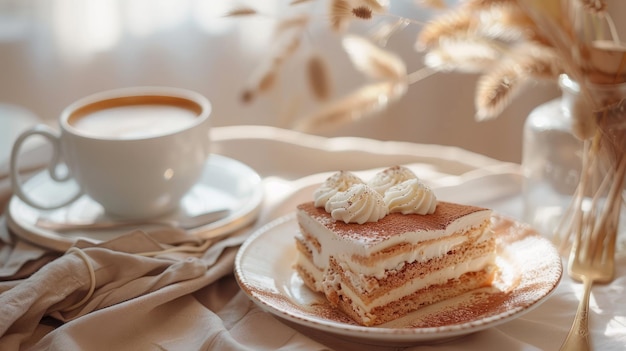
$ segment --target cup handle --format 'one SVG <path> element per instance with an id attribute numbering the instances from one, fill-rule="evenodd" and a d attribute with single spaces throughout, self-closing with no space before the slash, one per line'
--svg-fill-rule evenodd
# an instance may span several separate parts
<path id="1" fill-rule="evenodd" d="M 58 182 L 65 182 L 72 178 L 69 173 L 61 174 L 58 171 L 58 167 L 61 163 L 60 134 L 44 124 L 38 124 L 20 134 L 14 143 L 11 154 L 10 163 L 10 174 L 13 193 L 24 202 L 32 207 L 44 210 L 48 210 L 60 208 L 76 200 L 84 194 L 81 188 L 78 192 L 67 200 L 57 204 L 49 205 L 44 205 L 32 200 L 23 189 L 23 185 L 19 174 L 18 159 L 22 145 L 28 137 L 35 135 L 40 135 L 49 141 L 52 146 L 52 155 L 50 163 L 48 166 L 48 172 L 51 178 Z"/>

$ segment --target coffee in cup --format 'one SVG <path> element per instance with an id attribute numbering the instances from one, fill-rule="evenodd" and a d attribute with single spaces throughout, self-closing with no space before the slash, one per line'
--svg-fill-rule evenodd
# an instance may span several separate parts
<path id="1" fill-rule="evenodd" d="M 201 113 L 201 107 L 187 100 L 172 97 L 152 96 L 145 96 L 140 99 L 124 97 L 96 103 L 82 107 L 73 113 L 68 119 L 67 123 L 79 133 L 88 136 L 98 138 L 125 139 L 135 139 L 148 138 L 180 131 L 193 124 Z"/>
<path id="2" fill-rule="evenodd" d="M 45 125 L 37 125 L 21 134 L 15 142 L 11 157 L 11 174 L 14 193 L 23 201 L 31 206 L 42 209 L 59 208 L 86 194 L 102 205 L 106 212 L 117 217 L 132 218 L 145 218 L 159 216 L 177 208 L 181 199 L 199 179 L 210 152 L 210 104 L 206 98 L 197 93 L 181 89 L 158 87 L 136 87 L 103 92 L 84 98 L 68 106 L 62 113 L 59 119 L 60 133 Z M 37 203 L 23 189 L 18 173 L 18 161 L 20 148 L 23 142 L 32 135 L 40 135 L 49 140 L 53 148 L 53 157 L 48 169 L 51 179 L 62 182 L 72 178 L 81 190 L 66 200 L 52 206 Z M 67 175 L 59 174 L 59 163 L 65 163 L 69 171 Z"/>

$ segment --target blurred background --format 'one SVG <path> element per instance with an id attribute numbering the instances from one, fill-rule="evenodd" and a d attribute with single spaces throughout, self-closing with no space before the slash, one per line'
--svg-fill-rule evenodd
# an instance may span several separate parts
<path id="1" fill-rule="evenodd" d="M 353 68 L 341 47 L 340 38 L 328 28 L 328 18 L 323 15 L 327 1 L 318 1 L 287 7 L 288 1 L 146 0 L 0 0 L 0 103 L 5 107 L 0 113 L 11 113 L 17 108 L 25 110 L 53 125 L 64 107 L 83 96 L 107 89 L 141 85 L 166 85 L 195 90 L 209 98 L 213 105 L 214 126 L 253 124 L 289 127 L 292 121 L 320 107 L 311 98 L 304 79 L 303 56 L 296 54 L 282 70 L 277 84 L 272 90 L 248 103 L 243 103 L 241 97 L 245 84 L 263 59 L 269 57 L 274 42 L 273 31 L 276 22 L 290 11 L 299 10 L 320 13 L 309 26 L 301 52 L 315 52 L 326 60 L 334 87 L 332 98 L 339 98 L 363 84 L 364 77 Z M 439 73 L 412 85 L 404 97 L 374 116 L 319 133 L 326 136 L 357 136 L 377 139 L 457 146 L 501 160 L 517 162 L 521 161 L 521 143 L 523 123 L 531 108 L 560 95 L 555 83 L 539 83 L 520 97 L 497 119 L 483 122 L 474 121 L 474 88 L 477 76 L 457 73 Z M 404 58 L 410 72 L 422 68 L 422 57 L 413 47 L 420 25 L 412 24 L 388 40 L 387 49 Z M 392 0 L 390 12 L 424 22 L 435 12 L 419 7 L 411 0 Z M 250 5 L 261 12 L 254 17 L 223 17 L 229 10 L 242 5 Z M 365 32 L 371 23 L 354 23 L 350 30 L 356 32 Z"/>

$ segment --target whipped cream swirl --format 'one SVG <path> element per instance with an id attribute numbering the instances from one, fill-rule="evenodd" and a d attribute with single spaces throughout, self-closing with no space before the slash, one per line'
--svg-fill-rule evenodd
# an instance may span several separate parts
<path id="1" fill-rule="evenodd" d="M 395 212 L 399 212 L 403 214 L 420 214 L 422 215 L 434 213 L 437 205 L 437 200 L 432 190 L 416 178 L 407 180 L 389 188 L 384 195 L 384 201 L 390 213 Z"/>
<path id="2" fill-rule="evenodd" d="M 383 197 L 377 192 L 365 184 L 361 183 L 352 185 L 345 191 L 338 192 L 329 199 L 325 206 L 325 210 L 336 220 L 341 220 L 347 223 L 355 223 L 362 224 L 366 222 L 376 222 L 386 216 L 388 212 L 388 208 L 385 204 Z"/>
<path id="3" fill-rule="evenodd" d="M 386 169 L 377 173 L 367 184 L 375 190 L 382 195 L 391 187 L 410 179 L 414 179 L 418 177 L 410 170 L 406 167 L 397 165 Z"/>
<path id="4" fill-rule="evenodd" d="M 437 199 L 433 191 L 427 186 L 408 168 L 401 166 L 393 166 L 378 173 L 367 183 L 357 176 L 348 171 L 339 171 L 328 178 L 314 193 L 314 203 L 316 207 L 322 207 L 336 220 L 340 220 L 346 223 L 355 223 L 362 224 L 368 222 L 376 222 L 390 213 L 395 212 L 405 214 L 418 214 L 423 215 L 435 213 L 437 203 Z"/>
<path id="5" fill-rule="evenodd" d="M 340 171 L 327 178 L 326 181 L 317 189 L 316 189 L 313 195 L 315 207 L 325 207 L 330 198 L 337 193 L 345 191 L 353 185 L 356 184 L 364 184 L 361 178 L 348 171 Z"/>

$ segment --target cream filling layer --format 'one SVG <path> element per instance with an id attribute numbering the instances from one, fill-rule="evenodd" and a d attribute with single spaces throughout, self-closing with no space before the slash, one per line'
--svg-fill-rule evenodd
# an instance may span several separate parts
<path id="1" fill-rule="evenodd" d="M 445 284 L 448 280 L 457 278 L 468 272 L 480 271 L 484 269 L 495 262 L 495 253 L 489 255 L 477 258 L 467 262 L 461 263 L 455 266 L 451 266 L 432 273 L 420 279 L 413 279 L 409 281 L 404 285 L 390 291 L 386 294 L 373 300 L 370 304 L 366 305 L 358 295 L 343 284 L 341 294 L 352 300 L 352 305 L 357 307 L 357 312 L 362 316 L 366 316 L 372 309 L 383 306 L 412 294 L 422 289 L 432 285 Z"/>
<path id="2" fill-rule="evenodd" d="M 312 259 L 318 267 L 326 267 L 331 256 L 336 257 L 343 261 L 351 261 L 347 258 L 355 255 L 367 257 L 376 252 L 401 244 L 415 245 L 424 241 L 438 239 L 438 244 L 431 246 L 422 256 L 420 250 L 400 256 L 390 260 L 385 259 L 384 264 L 373 267 L 354 267 L 355 271 L 365 269 L 364 274 L 380 276 L 384 271 L 395 269 L 403 262 L 412 262 L 419 258 L 420 261 L 425 261 L 431 258 L 439 256 L 468 239 L 461 237 L 455 238 L 451 237 L 456 233 L 468 232 L 479 229 L 468 224 L 473 223 L 478 223 L 477 220 L 489 219 L 490 211 L 480 211 L 464 217 L 452 223 L 444 230 L 417 232 L 409 232 L 394 236 L 376 245 L 367 245 L 360 241 L 343 239 L 333 233 L 323 225 L 304 213 L 298 212 L 300 225 L 312 236 L 318 240 L 323 251 Z M 491 234 L 491 230 L 487 230 L 481 236 L 481 240 L 487 240 Z"/>
<path id="3" fill-rule="evenodd" d="M 361 298 L 353 291 L 343 284 L 341 293 L 352 300 L 354 305 L 358 306 L 360 314 L 369 312 L 374 308 L 388 304 L 429 286 L 443 284 L 451 279 L 455 279 L 468 272 L 480 271 L 491 265 L 495 264 L 496 254 L 491 253 L 487 255 L 433 272 L 421 278 L 410 280 L 404 285 L 390 291 L 386 294 L 372 301 L 369 305 L 365 305 Z M 305 255 L 298 254 L 297 264 L 301 265 L 315 280 L 315 290 L 323 293 L 323 283 L 325 279 L 336 279 L 337 277 L 329 278 L 325 276 L 325 271 L 314 265 Z"/>
<path id="4" fill-rule="evenodd" d="M 345 251 L 340 248 L 343 243 L 344 249 L 346 244 L 341 242 L 331 233 L 317 222 L 308 220 L 305 229 L 318 240 L 322 248 L 320 253 L 306 240 L 305 244 L 313 253 L 313 261 L 316 266 L 322 268 L 327 267 L 330 256 L 336 257 L 341 262 L 346 263 L 348 271 L 357 272 L 363 276 L 372 276 L 378 279 L 383 279 L 391 272 L 401 270 L 405 264 L 418 261 L 425 262 L 431 259 L 445 255 L 447 252 L 467 242 L 472 234 L 452 235 L 445 236 L 433 243 L 424 245 L 418 249 L 391 256 L 379 261 L 376 265 L 370 266 L 361 264 L 352 260 L 353 251 Z M 477 244 L 491 239 L 493 234 L 491 230 L 484 230 L 476 240 Z M 357 281 L 352 282 L 357 286 Z M 477 230 L 477 228 L 469 230 Z"/>
<path id="5" fill-rule="evenodd" d="M 301 266 L 312 276 L 315 281 L 315 290 L 321 292 L 322 292 L 322 284 L 324 273 L 324 271 L 318 267 L 314 265 L 308 257 L 304 255 L 299 253 L 297 256 L 296 264 Z"/>
<path id="6" fill-rule="evenodd" d="M 467 235 L 457 235 L 438 240 L 434 243 L 428 244 L 414 250 L 410 250 L 407 252 L 391 256 L 379 261 L 373 266 L 364 265 L 354 261 L 349 257 L 339 257 L 339 260 L 345 263 L 349 271 L 358 272 L 360 276 L 372 276 L 378 279 L 382 279 L 391 273 L 402 269 L 405 264 L 416 262 L 425 262 L 431 259 L 444 256 L 448 252 L 466 243 L 469 239 Z M 476 241 L 477 244 L 489 240 L 492 236 L 491 231 L 484 231 Z"/>

